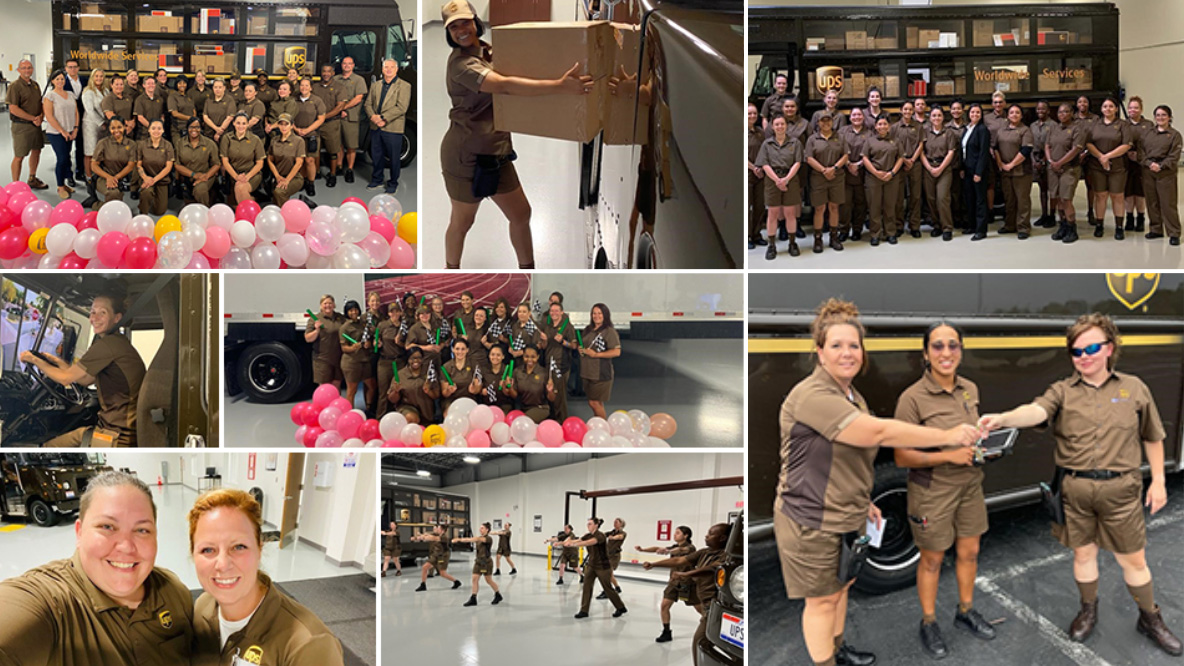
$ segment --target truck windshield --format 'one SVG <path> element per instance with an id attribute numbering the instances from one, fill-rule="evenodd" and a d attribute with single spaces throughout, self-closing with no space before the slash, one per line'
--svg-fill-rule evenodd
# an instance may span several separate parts
<path id="1" fill-rule="evenodd" d="M 89 462 L 85 453 L 27 453 L 22 455 L 26 463 L 31 465 L 46 466 L 64 465 L 71 466 L 78 466 L 85 465 Z"/>

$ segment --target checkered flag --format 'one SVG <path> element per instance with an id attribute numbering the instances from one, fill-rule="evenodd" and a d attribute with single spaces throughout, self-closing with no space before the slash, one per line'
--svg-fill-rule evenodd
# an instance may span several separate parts
<path id="1" fill-rule="evenodd" d="M 606 350 L 607 344 L 603 338 L 599 333 L 597 336 L 589 346 L 589 348 L 596 352 L 602 352 Z"/>
<path id="2" fill-rule="evenodd" d="M 536 298 L 533 302 L 532 307 L 532 311 L 536 316 L 541 313 L 541 305 L 540 301 Z"/>
<path id="3" fill-rule="evenodd" d="M 556 378 L 562 378 L 562 374 L 559 367 L 554 358 L 551 358 L 549 364 L 549 370 L 552 375 Z"/>
<path id="4" fill-rule="evenodd" d="M 495 340 L 502 335 L 504 328 L 503 320 L 495 320 L 492 320 L 487 331 L 487 337 L 491 338 Z"/>
<path id="5" fill-rule="evenodd" d="M 520 351 L 524 349 L 526 345 L 525 339 L 521 336 L 516 336 L 511 339 L 511 344 L 512 350 L 516 351 Z"/>
<path id="6" fill-rule="evenodd" d="M 438 381 L 438 375 L 434 365 L 434 361 L 430 361 L 427 373 L 427 382 L 434 382 Z"/>
<path id="7" fill-rule="evenodd" d="M 451 329 L 449 324 L 447 320 L 442 322 L 438 334 L 438 339 L 442 341 L 447 340 L 451 335 Z"/>
<path id="8" fill-rule="evenodd" d="M 529 320 L 523 325 L 524 330 L 532 336 L 532 337 L 536 335 L 538 331 L 538 328 L 533 320 Z"/>
<path id="9" fill-rule="evenodd" d="M 496 402 L 497 398 L 497 382 L 495 381 L 486 386 L 483 391 L 490 403 Z M 480 369 L 478 368 L 477 372 L 480 373 Z"/>
<path id="10" fill-rule="evenodd" d="M 407 321 L 403 320 L 400 325 L 398 335 L 401 336 L 405 336 L 408 332 L 408 326 Z"/>

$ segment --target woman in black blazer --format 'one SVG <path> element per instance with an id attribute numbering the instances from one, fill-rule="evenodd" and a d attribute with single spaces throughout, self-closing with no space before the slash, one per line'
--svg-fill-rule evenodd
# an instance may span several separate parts
<path id="1" fill-rule="evenodd" d="M 986 170 L 991 159 L 990 152 L 990 132 L 982 122 L 983 112 L 979 104 L 971 104 L 968 111 L 969 124 L 962 138 L 963 166 L 964 170 L 963 191 L 964 204 L 966 212 L 965 232 L 975 231 L 971 241 L 984 239 L 987 234 Z"/>

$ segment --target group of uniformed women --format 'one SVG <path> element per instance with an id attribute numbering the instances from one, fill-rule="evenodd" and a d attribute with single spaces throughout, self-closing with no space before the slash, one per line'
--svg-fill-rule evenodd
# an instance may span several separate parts
<path id="1" fill-rule="evenodd" d="M 292 68 L 275 89 L 269 85 L 267 71 L 257 69 L 258 81 L 241 84 L 237 72 L 230 77 L 231 89 L 222 78 L 209 81 L 203 72 L 196 73 L 192 87 L 188 75 L 175 75 L 172 89 L 164 68 L 141 84 L 135 71 L 109 77 L 102 69 L 93 70 L 84 100 L 88 115 L 83 126 L 88 176 L 87 208 L 123 198 L 124 191 L 140 201 L 140 213 L 159 215 L 167 209 L 169 197 L 209 205 L 223 198 L 231 205 L 259 196 L 271 198 L 278 206 L 301 193 L 315 197 L 314 179 L 320 178 L 318 138 L 330 155 L 326 185 L 334 188 L 343 145 L 358 148 L 358 104 L 366 91 L 366 82 L 352 74 L 352 62 L 349 58 L 348 76 L 334 76 L 330 65 L 322 70 L 322 80 L 315 83 Z M 353 182 L 352 160 L 346 160 L 345 181 Z M 152 123 L 162 123 L 160 137 L 153 133 Z M 66 199 L 73 192 L 64 187 L 60 192 Z"/>
<path id="2" fill-rule="evenodd" d="M 589 325 L 578 331 L 563 310 L 561 295 L 553 297 L 546 315 L 535 321 L 528 305 L 522 303 L 512 312 L 509 303 L 499 298 L 491 310 L 475 306 L 472 292 L 464 291 L 458 308 L 446 316 L 441 297 L 417 299 L 409 292 L 399 302 L 383 305 L 377 293 L 368 295 L 366 313 L 356 301 L 346 302 L 344 315 L 338 313 L 332 295 L 323 295 L 316 315 L 308 318 L 304 337 L 314 348 L 313 379 L 316 384 L 330 383 L 347 389 L 346 398 L 353 404 L 359 384 L 363 386 L 366 411 L 378 418 L 395 409 L 413 423 L 428 424 L 442 421 L 452 403 L 463 397 L 508 411 L 518 408 L 537 423 L 547 419 L 562 421 L 568 417 L 567 390 L 572 353 L 579 354 L 582 385 L 594 414 L 604 419 L 614 377 L 612 360 L 621 354 L 620 340 L 606 305 L 598 303 L 591 308 Z"/>
<path id="3" fill-rule="evenodd" d="M 5 610 L 0 629 L 0 655 L 22 664 L 189 664 L 229 666 L 240 663 L 314 664 L 343 665 L 342 645 L 320 619 L 284 593 L 259 569 L 262 548 L 261 507 L 247 492 L 220 488 L 200 495 L 188 515 L 190 550 L 203 595 L 194 602 L 187 587 L 173 573 L 155 566 L 157 539 L 157 510 L 148 487 L 132 474 L 109 470 L 92 478 L 81 498 L 77 530 L 77 547 L 72 558 L 55 561 L 0 583 L 0 602 Z"/>
<path id="4" fill-rule="evenodd" d="M 986 237 L 995 200 L 1002 195 L 1006 208 L 1000 234 L 1015 233 L 1020 241 L 1031 237 L 1033 226 L 1056 228 L 1051 240 L 1073 243 L 1078 237 L 1073 198 L 1084 170 L 1087 186 L 1088 216 L 1095 238 L 1105 236 L 1105 209 L 1108 201 L 1114 216 L 1114 238 L 1122 241 L 1128 231 L 1144 232 L 1146 215 L 1151 218 L 1145 239 L 1167 238 L 1174 247 L 1180 242 L 1176 169 L 1181 156 L 1182 135 L 1172 127 L 1172 109 L 1164 104 L 1154 108 L 1153 121 L 1143 117 L 1143 102 L 1138 96 L 1129 99 L 1126 119 L 1120 118 L 1118 101 L 1107 97 L 1100 106 L 1101 115 L 1092 114 L 1088 97 L 1060 105 L 1053 120 L 1049 101 L 1038 102 L 1033 123 L 1026 125 L 1020 105 L 1007 106 L 1004 92 L 994 92 L 988 112 L 977 104 L 951 103 L 948 114 L 940 106 L 928 107 L 923 97 L 902 104 L 900 119 L 894 124 L 880 107 L 880 92 L 872 87 L 866 108 L 853 109 L 848 117 L 835 110 L 832 96 L 809 124 L 799 116 L 798 100 L 779 94 L 761 116 L 754 104 L 748 107 L 749 249 L 767 244 L 766 259 L 777 257 L 776 240 L 787 241 L 790 256 L 800 255 L 797 239 L 806 237 L 797 222 L 805 192 L 814 208 L 814 253 L 824 251 L 823 232 L 829 228 L 829 246 L 838 252 L 848 240 L 860 241 L 866 220 L 871 245 L 893 244 L 906 232 L 919 239 L 923 219 L 933 227 L 930 235 L 951 241 L 956 226 L 977 241 Z M 1038 184 L 1042 215 L 1032 223 L 1032 183 Z M 766 237 L 760 237 L 761 219 L 765 221 Z"/>
<path id="5" fill-rule="evenodd" d="M 900 396 L 894 420 L 874 417 L 852 383 L 868 367 L 863 328 L 855 305 L 832 299 L 821 305 L 812 327 L 817 359 L 814 372 L 794 387 L 781 407 L 781 469 L 774 510 L 774 527 L 787 596 L 807 600 L 801 621 L 807 649 L 814 664 L 873 664 L 874 655 L 852 649 L 844 640 L 848 589 L 855 579 L 846 553 L 865 531 L 865 522 L 883 520 L 870 498 L 878 446 L 897 447 L 896 464 L 909 469 L 908 494 L 909 525 L 922 555 L 916 578 L 922 613 L 919 634 L 922 649 L 937 659 L 949 654 L 936 618 L 938 579 L 945 550 L 955 545 L 959 603 L 953 623 L 981 639 L 992 640 L 996 630 L 972 606 L 980 537 L 988 529 L 981 470 L 974 467 L 974 445 L 986 432 L 1003 427 L 1029 427 L 1048 422 L 1056 439 L 1057 486 L 1062 494 L 1064 522 L 1053 527 L 1055 537 L 1074 551 L 1074 574 L 1081 592 L 1082 607 L 1067 632 L 1072 640 L 1085 641 L 1097 624 L 1098 547 L 1114 552 L 1139 611 L 1137 629 L 1170 655 L 1184 654 L 1184 647 L 1165 625 L 1155 601 L 1145 555 L 1141 454 L 1145 451 L 1153 478 L 1145 502 L 1155 514 L 1166 504 L 1162 426 L 1153 398 L 1142 380 L 1113 369 L 1122 343 L 1117 327 L 1107 316 L 1096 313 L 1080 317 L 1067 331 L 1066 343 L 1075 373 L 1056 383 L 1032 403 L 1001 414 L 979 415 L 979 394 L 975 384 L 957 373 L 964 349 L 960 330 L 945 322 L 934 323 L 923 335 L 924 376 Z"/>

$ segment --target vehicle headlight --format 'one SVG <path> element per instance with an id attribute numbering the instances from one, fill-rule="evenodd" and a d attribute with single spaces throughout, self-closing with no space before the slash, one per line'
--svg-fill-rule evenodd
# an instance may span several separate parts
<path id="1" fill-rule="evenodd" d="M 70 485 L 67 481 L 62 484 L 62 488 L 66 490 L 70 490 Z"/>
<path id="2" fill-rule="evenodd" d="M 734 570 L 728 582 L 729 591 L 733 597 L 742 603 L 745 603 L 745 594 L 746 590 L 745 577 L 745 568 L 742 564 Z"/>

